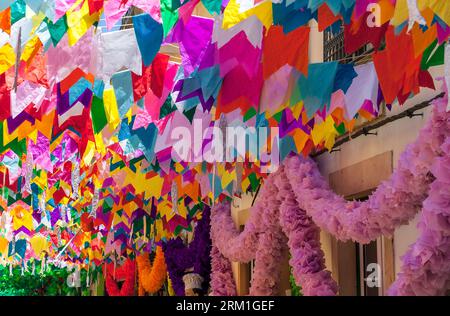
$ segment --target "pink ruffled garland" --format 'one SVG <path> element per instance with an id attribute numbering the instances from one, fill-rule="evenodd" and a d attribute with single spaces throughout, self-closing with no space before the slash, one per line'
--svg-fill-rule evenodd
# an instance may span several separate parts
<path id="1" fill-rule="evenodd" d="M 306 210 L 316 223 L 339 239 L 344 241 L 350 239 L 364 243 L 371 241 L 382 235 L 392 235 L 396 227 L 408 223 L 422 207 L 422 203 L 427 196 L 433 177 L 430 173 L 432 164 L 441 152 L 440 146 L 449 133 L 448 126 L 442 123 L 443 118 L 448 117 L 440 100 L 436 100 L 432 118 L 420 132 L 416 141 L 408 146 L 401 156 L 396 169 L 390 179 L 382 183 L 367 201 L 361 202 L 354 201 L 349 202 L 334 193 L 320 173 L 314 161 L 310 159 L 301 157 L 291 157 L 285 160 L 286 171 L 300 207 Z"/>
<path id="2" fill-rule="evenodd" d="M 343 240 L 351 239 L 363 243 L 373 240 L 382 235 L 391 235 L 396 227 L 406 223 L 422 208 L 420 227 L 422 232 L 419 239 L 404 257 L 402 270 L 390 291 L 390 295 L 438 295 L 444 293 L 450 277 L 449 220 L 450 211 L 448 187 L 450 176 L 447 170 L 449 163 L 448 145 L 450 134 L 450 114 L 445 111 L 446 99 L 439 99 L 434 102 L 433 116 L 421 131 L 416 141 L 407 147 L 401 156 L 398 166 L 390 179 L 381 184 L 370 198 L 364 202 L 348 202 L 330 190 L 327 183 L 322 177 L 314 162 L 309 159 L 298 157 L 288 158 L 285 163 L 286 169 L 299 206 L 304 209 L 322 229 L 327 230 L 337 238 Z M 446 229 L 441 228 L 443 223 L 447 225 Z"/>
<path id="3" fill-rule="evenodd" d="M 347 202 L 331 190 L 312 160 L 301 157 L 289 157 L 279 170 L 267 179 L 257 203 L 251 210 L 251 217 L 243 233 L 237 231 L 231 218 L 228 204 L 220 204 L 212 210 L 212 240 L 226 260 L 245 262 L 257 258 L 251 290 L 251 295 L 274 295 L 278 287 L 276 265 L 285 236 L 278 231 L 280 227 L 289 239 L 288 243 L 292 256 L 291 263 L 296 281 L 302 286 L 305 295 L 334 295 L 337 288 L 328 271 L 324 270 L 323 253 L 320 248 L 319 231 L 314 222 L 341 240 L 351 239 L 362 243 L 366 243 L 382 235 L 392 235 L 396 227 L 409 222 L 422 207 L 420 224 L 421 236 L 404 257 L 402 270 L 390 291 L 390 295 L 443 295 L 450 284 L 450 115 L 445 110 L 447 98 L 435 100 L 432 118 L 421 131 L 417 140 L 407 148 L 401 156 L 398 166 L 390 179 L 381 184 L 367 202 Z"/>
<path id="4" fill-rule="evenodd" d="M 268 184 L 261 189 L 261 197 L 252 208 L 253 210 L 246 224 L 243 232 L 239 232 L 230 216 L 230 205 L 225 203 L 220 203 L 214 206 L 211 213 L 211 238 L 216 246 L 225 257 L 232 261 L 241 262 L 248 262 L 255 258 L 256 251 L 260 233 L 262 230 L 262 221 L 269 208 L 267 207 L 270 200 L 269 198 L 273 192 L 273 188 L 270 184 L 271 179 L 268 179 Z"/>
<path id="5" fill-rule="evenodd" d="M 445 139 L 431 168 L 431 172 L 436 178 L 430 187 L 428 198 L 423 203 L 423 208 L 418 226 L 421 234 L 417 241 L 409 248 L 406 254 L 402 257 L 403 265 L 396 280 L 389 290 L 389 295 L 446 295 L 446 291 L 450 288 L 450 136 L 450 113 L 444 111 L 448 100 L 442 99 L 437 101 L 435 109 L 434 126 L 440 136 Z"/>
<path id="6" fill-rule="evenodd" d="M 255 265 L 251 281 L 250 295 L 255 296 L 263 296 L 278 295 L 280 286 L 281 264 L 286 248 L 287 239 L 281 228 L 278 220 L 280 212 L 280 201 L 275 198 L 277 194 L 277 189 L 271 182 L 277 180 L 274 178 L 267 182 L 269 184 L 264 191 L 264 206 L 263 210 L 257 209 L 252 210 L 253 214 L 259 214 L 261 220 L 260 224 L 262 229 L 257 246 L 255 260 Z M 264 211 L 263 215 L 258 212 Z"/>
<path id="7" fill-rule="evenodd" d="M 322 250 L 320 249 L 319 230 L 305 212 L 297 207 L 295 201 L 293 193 L 281 169 L 267 179 L 259 200 L 251 210 L 251 216 L 245 230 L 239 234 L 230 216 L 230 204 L 226 202 L 217 205 L 212 209 L 211 222 L 211 233 L 213 244 L 220 253 L 220 259 L 244 262 L 256 259 L 251 284 L 250 295 L 258 296 L 279 294 L 279 283 L 281 271 L 280 263 L 288 242 L 292 256 L 291 264 L 294 268 L 294 277 L 301 286 L 305 295 L 334 295 L 337 291 L 337 286 L 328 271 L 324 271 L 324 259 Z M 223 262 L 220 266 L 221 270 L 217 269 L 215 264 L 212 265 L 212 280 L 219 279 L 219 276 L 227 275 L 226 284 L 233 282 L 231 268 L 227 271 L 222 270 L 227 267 Z M 226 295 L 220 283 L 211 282 L 213 293 L 223 293 L 220 295 Z M 243 240 L 250 240 L 253 242 L 246 244 L 238 244 Z"/>
<path id="8" fill-rule="evenodd" d="M 280 207 L 280 224 L 286 236 L 288 236 L 288 245 L 290 250 L 291 256 L 290 264 L 293 269 L 293 275 L 297 284 L 301 285 L 302 289 L 302 293 L 306 296 L 331 296 L 336 294 L 338 290 L 338 286 L 331 276 L 331 273 L 325 269 L 325 265 L 324 254 L 321 248 L 320 237 L 320 231 L 306 212 L 298 207 L 292 188 L 289 183 L 288 178 L 283 166 L 275 181 L 279 191 L 277 198 L 283 201 Z"/>
<path id="9" fill-rule="evenodd" d="M 251 221 L 246 225 L 244 231 L 241 233 L 237 230 L 234 223 L 229 214 L 230 214 L 229 204 L 219 203 L 213 207 L 211 215 L 211 238 L 214 244 L 223 255 L 231 261 L 248 262 L 253 259 L 256 251 L 256 246 L 259 236 L 255 226 Z"/>
<path id="10" fill-rule="evenodd" d="M 212 296 L 234 296 L 237 294 L 230 261 L 223 256 L 215 245 L 211 249 L 211 266 L 212 270 L 211 277 L 211 281 L 210 285 L 212 290 L 210 294 Z"/>

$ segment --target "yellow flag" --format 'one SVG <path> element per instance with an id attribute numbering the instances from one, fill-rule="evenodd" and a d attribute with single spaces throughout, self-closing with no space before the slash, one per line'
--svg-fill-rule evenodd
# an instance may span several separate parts
<path id="1" fill-rule="evenodd" d="M 44 251 L 48 252 L 48 243 L 46 239 L 46 238 L 41 235 L 35 235 L 30 239 L 30 243 L 33 250 L 35 254 L 39 257 Z"/>
<path id="2" fill-rule="evenodd" d="M 104 106 L 108 122 L 110 127 L 114 130 L 120 123 L 120 118 L 118 110 L 117 102 L 115 94 L 113 88 L 108 88 L 110 89 L 105 89 L 103 95 Z"/>
<path id="3" fill-rule="evenodd" d="M 19 228 L 24 227 L 31 231 L 33 230 L 33 223 L 32 212 L 33 211 L 25 209 L 22 205 L 18 205 L 14 208 L 13 213 L 13 229 L 16 230 L 21 229 Z"/>
<path id="4" fill-rule="evenodd" d="M 224 11 L 224 15 L 222 27 L 226 29 L 230 28 L 251 16 L 255 14 L 268 31 L 273 22 L 272 2 L 267 0 L 244 12 L 240 12 L 240 4 L 235 0 L 230 0 L 230 1 Z"/>
<path id="5" fill-rule="evenodd" d="M 420 11 L 424 10 L 427 6 L 429 8 L 440 18 L 448 25 L 450 25 L 450 1 L 446 0 L 418 0 L 418 7 Z"/>
<path id="6" fill-rule="evenodd" d="M 84 3 L 80 10 L 74 12 L 71 8 L 66 14 L 67 18 L 68 32 L 68 37 L 69 45 L 72 46 L 76 44 L 80 38 L 84 37 L 83 36 L 92 25 L 99 20 L 99 12 L 97 12 L 92 15 L 89 14 L 89 5 L 88 1 L 78 0 L 72 8 L 78 8 L 82 1 L 84 1 Z"/>
<path id="7" fill-rule="evenodd" d="M 7 254 L 8 248 L 9 243 L 7 239 L 1 236 L 0 237 L 0 255 L 2 255 Z"/>
<path id="8" fill-rule="evenodd" d="M 93 157 L 94 159 L 95 149 L 95 143 L 89 140 L 84 154 L 82 159 L 84 163 L 85 166 L 87 166 L 91 164 Z"/>
<path id="9" fill-rule="evenodd" d="M 31 60 L 36 54 L 39 50 L 42 45 L 38 36 L 36 36 L 29 40 L 26 44 L 24 50 L 21 56 L 21 59 L 29 64 Z"/>
<path id="10" fill-rule="evenodd" d="M 337 132 L 334 126 L 334 121 L 332 117 L 328 116 L 325 121 L 319 124 L 316 124 L 311 132 L 311 136 L 313 141 L 315 145 L 318 145 L 324 142 L 327 149 L 331 149 L 333 147 L 337 133 Z"/>
<path id="11" fill-rule="evenodd" d="M 409 16 L 409 14 L 407 4 L 407 0 L 397 0 L 395 7 L 394 14 L 393 18 L 392 18 L 390 23 L 395 26 L 398 26 L 408 20 Z"/>

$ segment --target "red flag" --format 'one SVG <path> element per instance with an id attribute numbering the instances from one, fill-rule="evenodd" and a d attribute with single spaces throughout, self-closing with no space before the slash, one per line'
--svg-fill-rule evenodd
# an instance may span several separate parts
<path id="1" fill-rule="evenodd" d="M 266 79 L 282 67 L 287 64 L 291 65 L 304 74 L 307 75 L 308 63 L 308 57 L 309 35 L 310 30 L 309 27 L 300 27 L 295 30 L 285 34 L 282 26 L 271 26 L 263 41 L 263 71 L 264 79 Z"/>

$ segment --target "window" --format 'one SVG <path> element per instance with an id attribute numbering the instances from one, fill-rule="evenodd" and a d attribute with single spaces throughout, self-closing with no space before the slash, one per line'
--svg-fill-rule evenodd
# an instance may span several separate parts
<path id="1" fill-rule="evenodd" d="M 133 21 L 132 17 L 138 15 L 142 13 L 144 13 L 144 11 L 134 6 L 131 6 L 125 15 L 122 19 L 122 24 L 121 29 L 126 29 L 133 28 Z"/>
<path id="2" fill-rule="evenodd" d="M 355 52 L 349 55 L 345 54 L 344 39 L 344 28 L 341 26 L 337 32 L 329 28 L 324 31 L 323 38 L 324 39 L 323 46 L 323 58 L 324 62 L 338 61 L 341 63 L 348 63 L 353 62 L 356 64 L 362 64 L 368 62 L 371 58 L 369 54 L 374 50 L 371 44 L 367 44 L 363 46 Z"/>

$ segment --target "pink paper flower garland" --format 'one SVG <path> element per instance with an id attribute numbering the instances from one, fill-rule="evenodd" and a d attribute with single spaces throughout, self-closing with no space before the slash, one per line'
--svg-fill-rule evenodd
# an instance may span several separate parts
<path id="1" fill-rule="evenodd" d="M 211 218 L 211 233 L 213 245 L 221 253 L 214 255 L 222 261 L 227 259 L 232 261 L 247 262 L 256 258 L 251 284 L 250 295 L 279 295 L 280 263 L 289 237 L 289 246 L 292 256 L 291 263 L 294 268 L 294 276 L 297 282 L 301 284 L 304 295 L 334 295 L 337 291 L 337 286 L 328 271 L 324 271 L 324 259 L 322 250 L 320 249 L 319 230 L 305 212 L 297 207 L 295 201 L 293 193 L 289 186 L 281 169 L 267 179 L 258 201 L 251 210 L 251 216 L 243 232 L 239 234 L 230 216 L 230 207 L 229 202 L 224 202 L 213 207 Z M 222 291 L 221 284 L 214 282 L 219 277 L 215 275 L 227 275 L 226 284 L 233 282 L 231 265 L 221 264 L 222 270 L 218 270 L 213 261 L 211 278 L 213 281 L 211 286 L 214 293 L 222 293 L 219 295 L 228 295 L 226 291 Z M 245 244 L 239 244 L 240 241 L 250 241 Z M 229 267 L 228 271 L 223 270 Z"/>
<path id="2" fill-rule="evenodd" d="M 255 296 L 267 296 L 279 294 L 280 280 L 281 273 L 283 254 L 287 249 L 287 240 L 286 236 L 283 232 L 278 219 L 280 216 L 280 201 L 277 197 L 277 187 L 271 182 L 276 180 L 276 177 L 268 181 L 268 185 L 263 192 L 265 198 L 262 203 L 258 204 L 263 208 L 264 215 L 260 217 L 260 224 L 261 230 L 256 250 L 255 261 L 255 265 L 251 281 L 250 295 Z M 255 214 L 261 214 L 261 209 L 255 209 Z"/>
<path id="3" fill-rule="evenodd" d="M 237 295 L 235 282 L 233 276 L 231 264 L 229 260 L 222 255 L 216 246 L 213 246 L 211 250 L 211 265 L 212 269 L 211 276 L 211 296 L 233 296 Z"/>
<path id="4" fill-rule="evenodd" d="M 251 217 L 242 233 L 238 233 L 230 216 L 229 204 L 223 203 L 213 208 L 211 225 L 213 245 L 220 252 L 221 260 L 247 262 L 257 257 L 250 295 L 276 295 L 278 275 L 277 267 L 287 235 L 292 258 L 290 262 L 297 282 L 301 285 L 305 295 L 334 295 L 338 290 L 329 272 L 324 270 L 323 253 L 320 248 L 319 229 L 314 223 L 341 240 L 351 240 L 366 243 L 383 235 L 392 235 L 396 227 L 408 223 L 422 207 L 420 224 L 421 236 L 404 257 L 402 270 L 389 293 L 393 295 L 442 295 L 450 285 L 450 114 L 445 111 L 446 97 L 434 101 L 432 118 L 421 131 L 416 141 L 408 147 L 401 156 L 397 168 L 390 179 L 381 184 L 371 197 L 366 202 L 346 201 L 331 190 L 312 160 L 301 157 L 288 157 L 278 171 L 268 177 L 258 200 L 251 212 Z M 217 272 L 213 264 L 212 279 Z M 213 284 L 213 293 L 218 284 Z M 223 263 L 221 274 L 225 274 Z"/>
<path id="5" fill-rule="evenodd" d="M 402 270 L 389 293 L 393 295 L 442 295 L 449 286 L 445 284 L 450 280 L 450 199 L 448 182 L 450 181 L 449 164 L 450 113 L 445 112 L 446 98 L 435 99 L 432 118 L 420 132 L 416 141 L 408 146 L 401 156 L 397 167 L 390 179 L 382 183 L 366 202 L 348 202 L 331 191 L 312 160 L 299 157 L 288 158 L 285 163 L 287 173 L 299 206 L 304 209 L 321 228 L 328 231 L 341 241 L 351 239 L 362 243 L 366 243 L 383 235 L 392 235 L 396 227 L 408 222 L 422 208 L 420 224 L 421 236 L 404 257 Z"/>
<path id="6" fill-rule="evenodd" d="M 439 136 L 439 140 L 444 139 L 437 156 L 431 168 L 432 175 L 436 178 L 430 187 L 428 197 L 423 203 L 423 208 L 418 226 L 421 234 L 418 240 L 413 244 L 402 258 L 403 266 L 396 280 L 389 290 L 389 295 L 446 295 L 446 291 L 450 288 L 450 134 L 450 113 L 445 111 L 447 99 L 436 100 L 435 111 L 433 121 L 434 128 Z"/>
<path id="7" fill-rule="evenodd" d="M 232 261 L 241 262 L 248 262 L 256 257 L 255 256 L 260 233 L 263 229 L 261 223 L 269 209 L 267 206 L 270 201 L 269 197 L 274 188 L 270 184 L 271 179 L 267 179 L 267 184 L 261 190 L 261 194 L 259 199 L 253 207 L 250 217 L 246 224 L 243 232 L 239 232 L 230 216 L 230 207 L 229 203 L 220 203 L 214 206 L 211 212 L 211 238 L 214 244 L 225 257 Z"/>
<path id="8" fill-rule="evenodd" d="M 304 210 L 298 207 L 292 188 L 289 183 L 288 177 L 283 165 L 275 181 L 279 192 L 277 198 L 283 201 L 280 207 L 280 224 L 286 236 L 288 236 L 288 244 L 291 255 L 290 263 L 295 281 L 302 287 L 302 293 L 306 296 L 331 296 L 336 294 L 338 290 L 338 286 L 331 276 L 331 273 L 325 269 L 325 265 L 324 254 L 321 248 L 320 237 L 320 230 Z"/>

